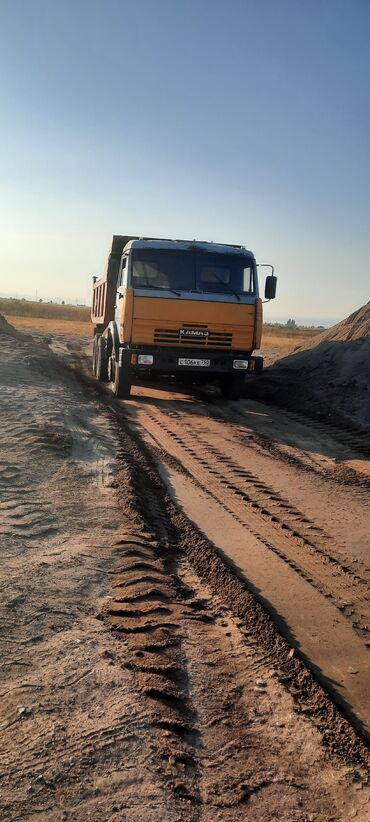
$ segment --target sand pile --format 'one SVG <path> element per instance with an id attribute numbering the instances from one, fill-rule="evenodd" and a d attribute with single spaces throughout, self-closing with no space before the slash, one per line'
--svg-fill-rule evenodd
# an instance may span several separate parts
<path id="1" fill-rule="evenodd" d="M 265 399 L 269 399 L 319 417 L 330 417 L 346 423 L 354 423 L 361 428 L 370 429 L 370 301 L 340 323 L 311 340 L 291 355 L 282 359 L 266 371 L 260 385 L 256 390 L 259 397 L 263 394 Z"/>
<path id="2" fill-rule="evenodd" d="M 315 347 L 325 341 L 338 341 L 345 342 L 365 338 L 370 336 L 370 302 L 369 302 L 336 325 L 324 331 L 313 339 L 300 348 L 300 350 Z"/>
<path id="3" fill-rule="evenodd" d="M 0 312 L 0 334 L 5 334 L 12 337 L 17 339 L 26 341 L 32 339 L 31 335 L 21 332 L 16 329 L 8 322 L 4 316 Z"/>

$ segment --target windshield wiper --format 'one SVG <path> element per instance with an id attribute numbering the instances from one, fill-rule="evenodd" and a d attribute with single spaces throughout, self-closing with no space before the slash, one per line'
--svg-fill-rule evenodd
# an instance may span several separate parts
<path id="1" fill-rule="evenodd" d="M 232 287 L 229 283 L 225 283 L 223 280 L 218 277 L 216 272 L 215 271 L 215 275 L 218 282 L 226 286 L 235 297 L 237 298 L 238 302 L 240 302 L 240 297 L 238 294 Z"/>

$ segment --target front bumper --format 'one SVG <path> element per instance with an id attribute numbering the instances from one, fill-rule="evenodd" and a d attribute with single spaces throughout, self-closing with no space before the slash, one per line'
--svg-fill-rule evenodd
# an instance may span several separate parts
<path id="1" fill-rule="evenodd" d="M 171 374 L 189 374 L 193 373 L 216 376 L 226 374 L 261 373 L 263 365 L 263 357 L 254 355 L 250 352 L 233 350 L 223 351 L 211 349 L 207 347 L 197 348 L 148 346 L 132 346 L 120 349 L 120 361 L 123 367 L 129 367 L 134 374 L 146 373 Z M 178 360 L 209 360 L 209 365 L 181 365 Z M 140 354 L 153 355 L 153 363 L 140 365 L 137 361 Z M 248 360 L 248 369 L 239 370 L 233 367 L 234 360 Z"/>

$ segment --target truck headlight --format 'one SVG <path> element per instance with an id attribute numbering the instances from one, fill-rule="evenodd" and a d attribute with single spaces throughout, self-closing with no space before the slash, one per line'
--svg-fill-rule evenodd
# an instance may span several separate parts
<path id="1" fill-rule="evenodd" d="M 141 365 L 152 365 L 153 363 L 153 355 L 145 354 L 139 354 L 138 357 L 138 364 Z"/>
<path id="2" fill-rule="evenodd" d="M 244 370 L 248 369 L 248 360 L 239 360 L 237 359 L 233 361 L 233 368 L 235 369 L 239 369 Z"/>

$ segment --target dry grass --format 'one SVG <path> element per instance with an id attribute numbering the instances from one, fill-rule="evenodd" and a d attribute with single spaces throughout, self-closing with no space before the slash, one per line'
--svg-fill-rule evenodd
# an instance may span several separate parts
<path id="1" fill-rule="evenodd" d="M 265 350 L 268 349 L 273 349 L 285 354 L 306 342 L 311 338 L 322 332 L 322 329 L 293 329 L 282 327 L 273 327 L 265 326 L 263 330 L 261 348 Z"/>
<path id="2" fill-rule="evenodd" d="M 0 311 L 5 317 L 9 323 L 19 330 L 32 333 L 57 334 L 80 336 L 92 336 L 92 326 L 89 307 L 57 304 L 32 301 L 1 298 L 0 303 Z"/>
<path id="3" fill-rule="evenodd" d="M 265 366 L 271 365 L 278 360 L 292 353 L 303 344 L 314 338 L 317 334 L 322 333 L 322 329 L 294 329 L 283 327 L 277 327 L 265 326 L 262 335 L 261 349 L 263 353 Z"/>
<path id="4" fill-rule="evenodd" d="M 7 317 L 21 318 L 22 317 L 39 318 L 57 320 L 64 320 L 84 322 L 90 322 L 90 308 L 85 306 L 78 306 L 57 304 L 15 299 L 0 298 L 0 313 Z"/>
<path id="5" fill-rule="evenodd" d="M 5 314 L 7 321 L 17 329 L 21 331 L 32 333 L 39 333 L 52 335 L 57 334 L 76 336 L 92 336 L 92 331 L 93 327 L 90 321 L 83 322 L 70 320 L 33 317 L 13 316 L 9 314 Z"/>

